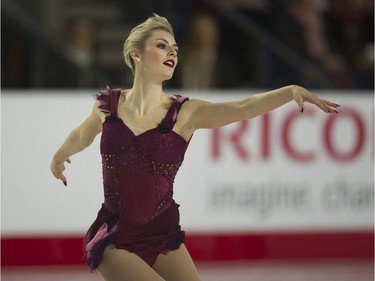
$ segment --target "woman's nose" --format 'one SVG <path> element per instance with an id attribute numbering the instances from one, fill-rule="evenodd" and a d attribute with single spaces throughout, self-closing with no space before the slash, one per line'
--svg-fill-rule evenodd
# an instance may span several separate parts
<path id="1" fill-rule="evenodd" d="M 177 52 L 174 48 L 169 51 L 169 55 L 175 57 L 177 56 Z"/>

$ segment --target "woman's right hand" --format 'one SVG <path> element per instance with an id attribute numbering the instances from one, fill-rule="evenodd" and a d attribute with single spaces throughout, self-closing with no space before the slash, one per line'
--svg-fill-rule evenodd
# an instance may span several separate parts
<path id="1" fill-rule="evenodd" d="M 71 163 L 71 161 L 68 157 L 65 161 L 62 162 L 58 161 L 57 162 L 55 158 L 53 158 L 50 168 L 53 174 L 56 178 L 61 180 L 66 187 L 67 185 L 67 180 L 64 174 L 65 166 L 64 162 Z"/>

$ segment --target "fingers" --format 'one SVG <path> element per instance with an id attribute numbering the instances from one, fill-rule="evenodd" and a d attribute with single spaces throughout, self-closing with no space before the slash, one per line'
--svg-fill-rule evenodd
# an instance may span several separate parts
<path id="1" fill-rule="evenodd" d="M 67 186 L 67 180 L 64 174 L 63 175 L 63 171 L 59 171 L 58 173 L 54 173 L 55 177 L 63 182 L 64 185 Z"/>
<path id="2" fill-rule="evenodd" d="M 67 186 L 67 180 L 63 172 L 64 170 L 65 172 L 65 165 L 63 164 L 59 164 L 57 165 L 52 163 L 50 168 L 55 178 L 56 178 L 62 181 L 65 186 Z M 67 163 L 71 163 L 70 159 L 67 159 L 66 161 Z"/>
<path id="3" fill-rule="evenodd" d="M 336 108 L 340 107 L 340 105 L 327 100 L 323 100 L 323 98 L 322 101 L 324 101 L 327 105 L 331 107 Z"/>
<path id="4" fill-rule="evenodd" d="M 303 113 L 304 107 L 304 103 L 305 101 L 315 105 L 316 106 L 326 113 L 333 113 L 338 114 L 337 108 L 341 106 L 328 100 L 321 99 L 305 89 L 300 87 L 297 87 L 297 92 L 296 90 L 293 94 L 294 98 L 295 101 L 298 105 L 300 112 Z"/>
<path id="5" fill-rule="evenodd" d="M 315 105 L 320 108 L 320 109 L 326 113 L 333 113 L 338 114 L 338 112 L 336 109 L 340 107 L 340 105 L 327 100 L 319 99 L 318 97 L 314 96 L 315 97 L 306 101 Z"/>
<path id="6" fill-rule="evenodd" d="M 338 114 L 337 108 L 341 106 L 328 100 L 321 99 L 309 91 L 301 87 L 295 87 L 294 86 L 293 97 L 295 101 L 298 105 L 301 113 L 303 113 L 304 107 L 304 102 L 308 102 L 315 105 L 319 108 L 326 113 L 334 113 Z"/>
<path id="7" fill-rule="evenodd" d="M 303 113 L 304 107 L 304 101 L 302 96 L 300 96 L 294 100 L 296 101 L 296 102 L 298 106 L 301 113 Z"/>
<path id="8" fill-rule="evenodd" d="M 323 101 L 326 105 L 328 107 L 329 113 L 334 113 L 338 114 L 338 111 L 336 109 L 340 107 L 340 105 L 327 100 L 323 100 Z"/>
<path id="9" fill-rule="evenodd" d="M 61 179 L 64 185 L 67 186 L 67 181 L 64 175 L 62 179 Z"/>
<path id="10" fill-rule="evenodd" d="M 329 107 L 321 100 L 317 98 L 317 100 L 313 102 L 313 103 L 323 111 L 326 113 L 329 113 Z"/>
<path id="11" fill-rule="evenodd" d="M 326 100 L 319 99 L 319 103 L 318 105 L 324 112 L 329 113 L 333 113 L 338 114 L 338 111 L 335 109 L 341 106 L 337 104 L 330 101 Z"/>
<path id="12" fill-rule="evenodd" d="M 65 186 L 67 186 L 67 180 L 64 174 L 62 173 L 61 172 L 61 176 L 60 178 Z M 68 158 L 67 157 L 66 162 L 70 164 L 71 162 L 72 161 Z M 63 165 L 63 172 L 65 169 L 65 165 Z"/>
<path id="13" fill-rule="evenodd" d="M 63 183 L 66 187 L 67 185 L 67 180 L 63 172 L 64 170 L 65 172 L 65 167 L 66 166 L 62 165 L 62 169 L 60 171 L 58 175 L 58 179 L 60 179 Z"/>

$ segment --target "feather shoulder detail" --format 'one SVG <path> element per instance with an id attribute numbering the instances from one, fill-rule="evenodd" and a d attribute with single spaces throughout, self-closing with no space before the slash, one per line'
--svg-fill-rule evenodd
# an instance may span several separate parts
<path id="1" fill-rule="evenodd" d="M 111 101 L 112 95 L 119 94 L 121 93 L 121 89 L 115 88 L 117 89 L 112 89 L 111 87 L 107 85 L 105 90 L 103 90 L 99 91 L 99 93 L 95 95 L 95 99 L 100 102 L 99 103 L 98 109 L 103 112 L 106 113 L 110 113 L 111 111 Z"/>

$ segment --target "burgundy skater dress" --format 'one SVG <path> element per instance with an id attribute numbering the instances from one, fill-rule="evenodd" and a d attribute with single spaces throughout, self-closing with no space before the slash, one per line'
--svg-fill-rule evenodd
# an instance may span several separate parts
<path id="1" fill-rule="evenodd" d="M 176 174 L 183 161 L 185 153 L 189 143 L 172 130 L 177 118 L 178 113 L 182 105 L 188 98 L 179 96 L 171 97 L 171 105 L 166 115 L 158 127 L 146 131 L 139 135 L 135 135 L 117 115 L 117 105 L 122 90 L 108 88 L 97 97 L 101 104 L 98 109 L 109 114 L 103 124 L 100 148 L 101 152 L 104 194 L 104 201 L 96 219 L 87 232 L 84 243 L 85 260 L 92 270 L 97 268 L 101 261 L 105 247 L 112 243 L 118 248 L 127 250 L 136 254 L 152 267 L 159 253 L 166 254 L 169 250 L 178 249 L 185 237 L 179 223 L 179 205 L 173 200 L 173 185 Z"/>

